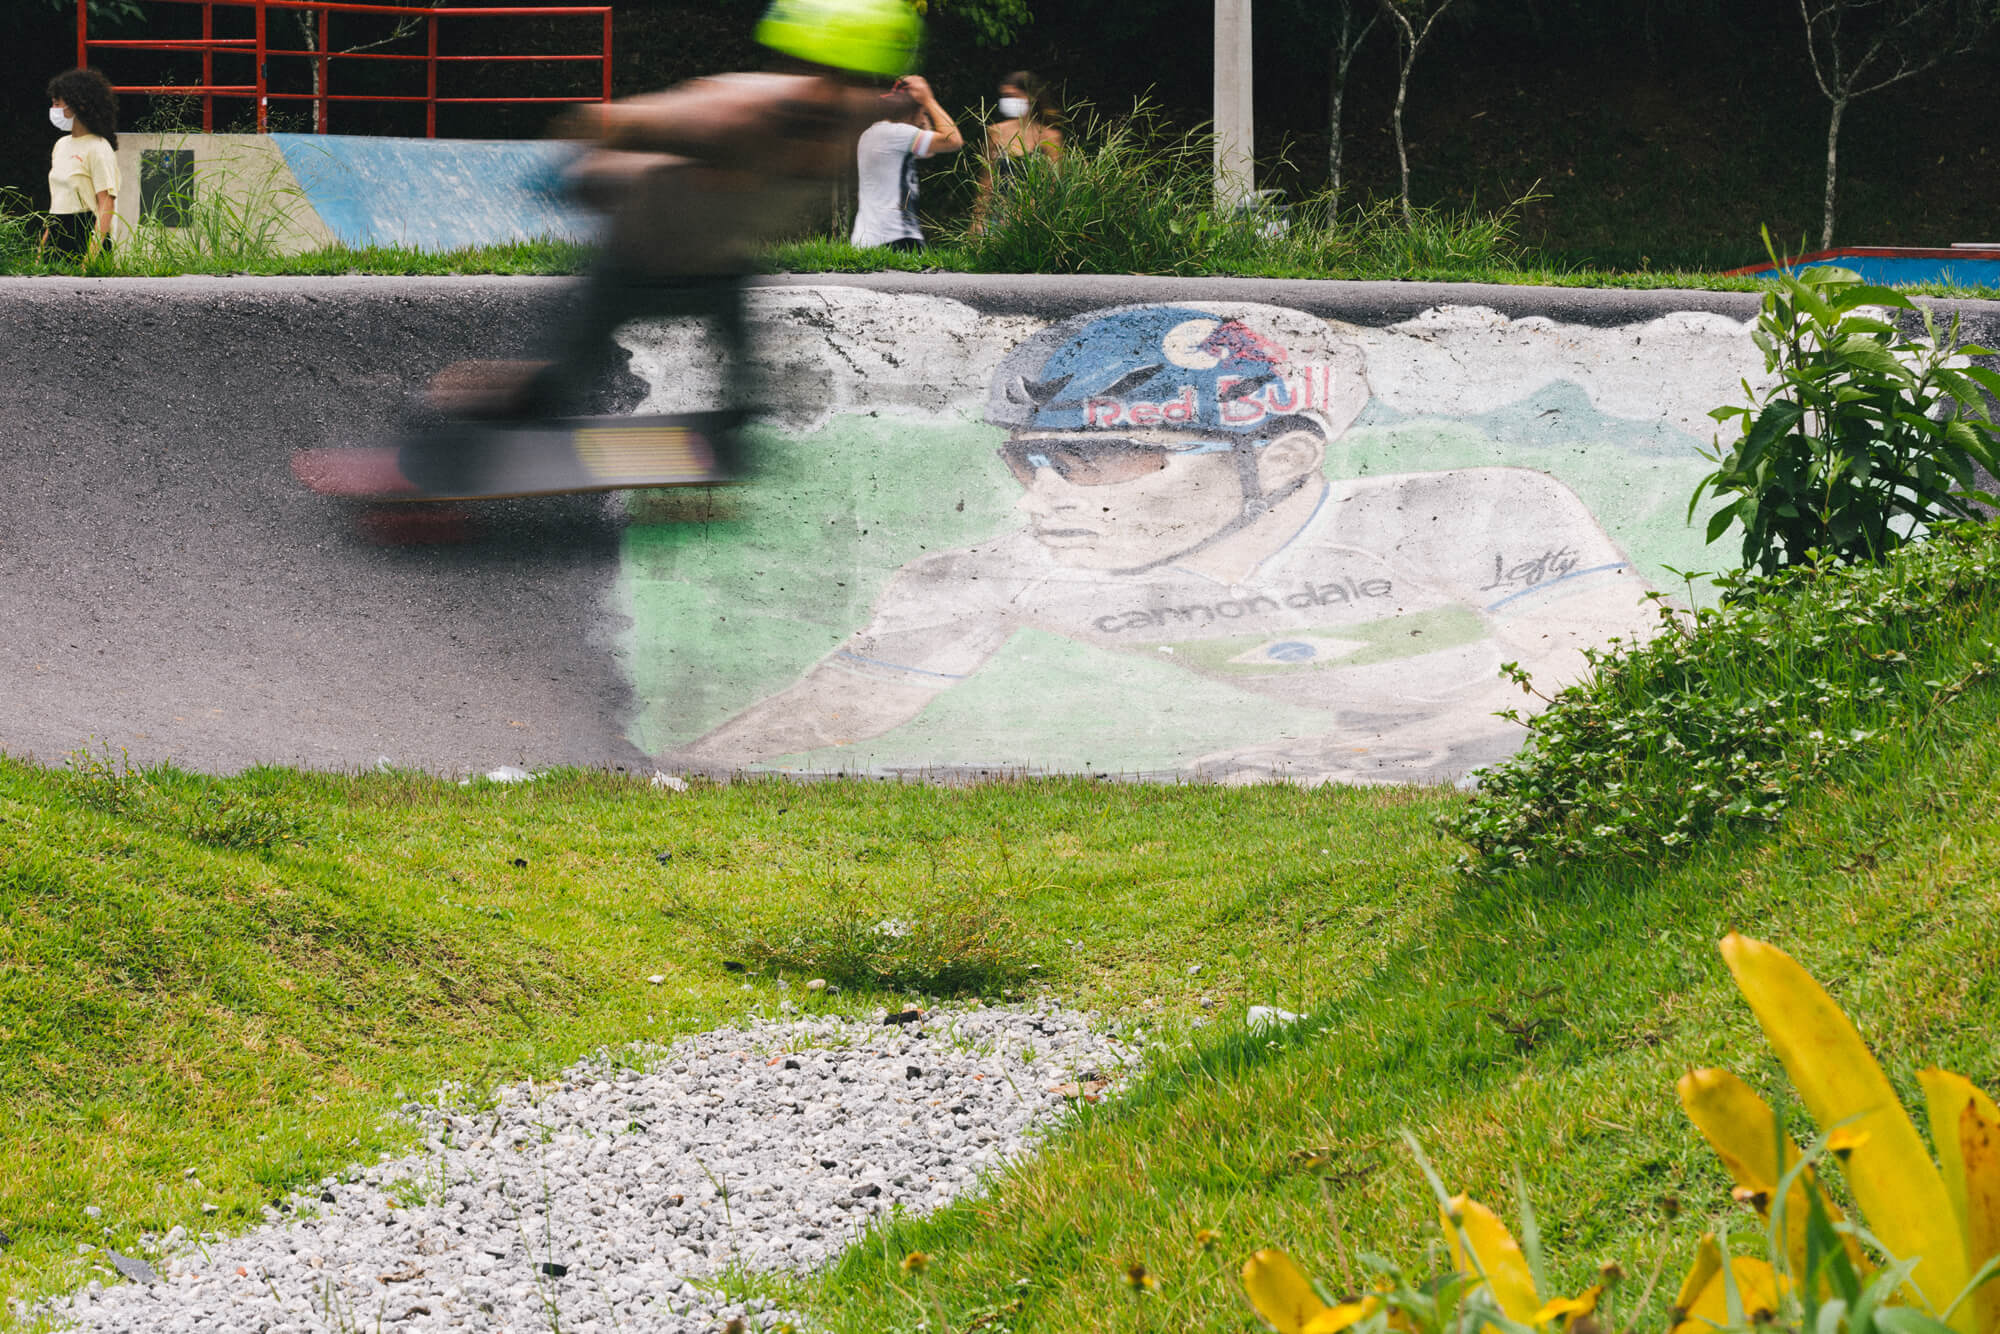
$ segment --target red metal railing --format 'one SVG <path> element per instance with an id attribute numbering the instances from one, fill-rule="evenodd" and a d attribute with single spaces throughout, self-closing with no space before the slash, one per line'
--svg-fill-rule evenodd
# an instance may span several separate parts
<path id="1" fill-rule="evenodd" d="M 87 0 L 77 0 L 77 60 L 87 66 L 91 49 L 202 53 L 202 79 L 200 85 L 114 85 L 118 93 L 201 96 L 203 132 L 213 132 L 216 99 L 254 99 L 256 130 L 266 133 L 271 100 L 313 102 L 315 132 L 327 133 L 330 105 L 337 102 L 422 103 L 426 111 L 426 136 L 435 138 L 439 105 L 572 103 L 610 101 L 612 94 L 612 11 L 609 5 L 447 8 L 358 3 L 341 0 L 153 0 L 157 3 L 198 5 L 202 12 L 202 35 L 197 38 L 104 39 L 88 37 Z M 440 20 L 532 17 L 596 17 L 601 23 L 601 47 L 597 53 L 542 55 L 440 55 Z M 599 91 L 587 95 L 519 97 L 440 96 L 438 73 L 440 64 L 469 63 L 596 63 L 599 67 Z M 422 54 L 332 50 L 331 14 L 339 12 L 422 21 L 426 49 Z M 331 92 L 332 63 L 338 60 L 421 62 L 426 69 L 422 95 L 338 94 Z M 268 41 L 268 13 L 272 10 L 316 14 L 316 44 L 310 48 L 274 47 Z M 273 56 L 313 61 L 315 92 L 271 91 L 268 65 Z M 215 10 L 253 9 L 253 37 L 215 37 Z M 255 78 L 249 83 L 217 84 L 215 70 L 217 57 L 251 59 Z"/>

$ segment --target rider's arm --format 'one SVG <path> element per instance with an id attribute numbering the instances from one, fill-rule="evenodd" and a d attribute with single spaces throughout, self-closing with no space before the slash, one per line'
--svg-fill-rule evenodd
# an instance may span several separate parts
<path id="1" fill-rule="evenodd" d="M 817 665 L 791 687 L 765 699 L 667 758 L 693 768 L 735 768 L 778 756 L 848 745 L 880 735 L 916 717 L 950 682 L 916 683 L 861 679 L 828 660 Z"/>
<path id="2" fill-rule="evenodd" d="M 986 570 L 961 554 L 941 554 L 906 565 L 879 598 L 870 624 L 808 670 L 794 685 L 753 705 L 668 758 L 695 768 L 734 768 L 783 755 L 847 745 L 879 736 L 915 718 L 941 693 L 976 673 L 1011 636 L 1017 624 L 1002 610 L 1010 592 L 1003 581 L 978 576 Z"/>
<path id="3" fill-rule="evenodd" d="M 868 122 L 871 100 L 825 96 L 817 80 L 752 76 L 702 78 L 664 92 L 580 107 L 558 119 L 553 132 L 564 137 L 595 139 L 603 149 L 666 154 L 751 166 L 796 154 L 803 145 L 838 147 L 845 162 L 854 135 Z"/>

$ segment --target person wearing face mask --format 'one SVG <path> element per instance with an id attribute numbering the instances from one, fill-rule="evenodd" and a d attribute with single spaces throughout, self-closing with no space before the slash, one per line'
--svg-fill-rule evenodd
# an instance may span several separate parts
<path id="1" fill-rule="evenodd" d="M 1064 139 L 1057 125 L 1058 116 L 1042 81 L 1029 71 L 1017 71 L 1007 76 L 999 86 L 998 110 L 1003 119 L 988 127 L 981 164 L 979 195 L 974 207 L 972 231 L 983 231 L 996 202 L 1005 199 L 1012 189 L 1030 155 L 1039 152 L 1052 162 L 1060 157 Z"/>
<path id="2" fill-rule="evenodd" d="M 56 76 L 48 85 L 51 124 L 64 135 L 54 145 L 50 174 L 51 215 L 40 241 L 40 254 L 52 259 L 77 263 L 110 246 L 116 199 L 120 188 L 117 148 L 117 102 L 109 81 L 96 70 L 78 68 Z"/>

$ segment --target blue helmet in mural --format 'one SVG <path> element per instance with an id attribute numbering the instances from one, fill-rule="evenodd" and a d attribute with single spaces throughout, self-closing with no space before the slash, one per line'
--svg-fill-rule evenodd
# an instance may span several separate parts
<path id="1" fill-rule="evenodd" d="M 1251 436 L 1262 434 L 1278 419 L 1308 417 L 1329 437 L 1346 428 L 1369 396 L 1358 350 L 1334 338 L 1323 320 L 1269 307 L 1202 307 L 1173 304 L 1117 307 L 1057 323 L 1022 344 L 1003 363 L 989 391 L 988 420 L 1019 432 L 1181 428 L 1202 435 Z"/>

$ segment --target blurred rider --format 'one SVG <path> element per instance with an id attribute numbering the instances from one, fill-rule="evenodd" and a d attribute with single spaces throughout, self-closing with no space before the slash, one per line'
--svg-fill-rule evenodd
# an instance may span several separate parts
<path id="1" fill-rule="evenodd" d="M 775 0 L 756 29 L 755 38 L 780 58 L 769 71 L 701 77 L 663 92 L 579 108 L 558 121 L 556 133 L 595 142 L 570 173 L 578 197 L 609 215 L 605 241 L 578 310 L 557 344 L 555 360 L 499 385 L 490 367 L 447 372 L 434 387 L 434 402 L 450 411 L 509 417 L 561 416 L 590 411 L 601 378 L 618 353 L 612 335 L 626 321 L 640 317 L 701 318 L 712 324 L 725 346 L 725 408 L 740 420 L 757 401 L 755 368 L 745 313 L 744 288 L 765 245 L 797 232 L 825 208 L 830 186 L 851 171 L 859 135 L 880 116 L 882 86 L 911 68 L 922 24 L 906 0 Z"/>

